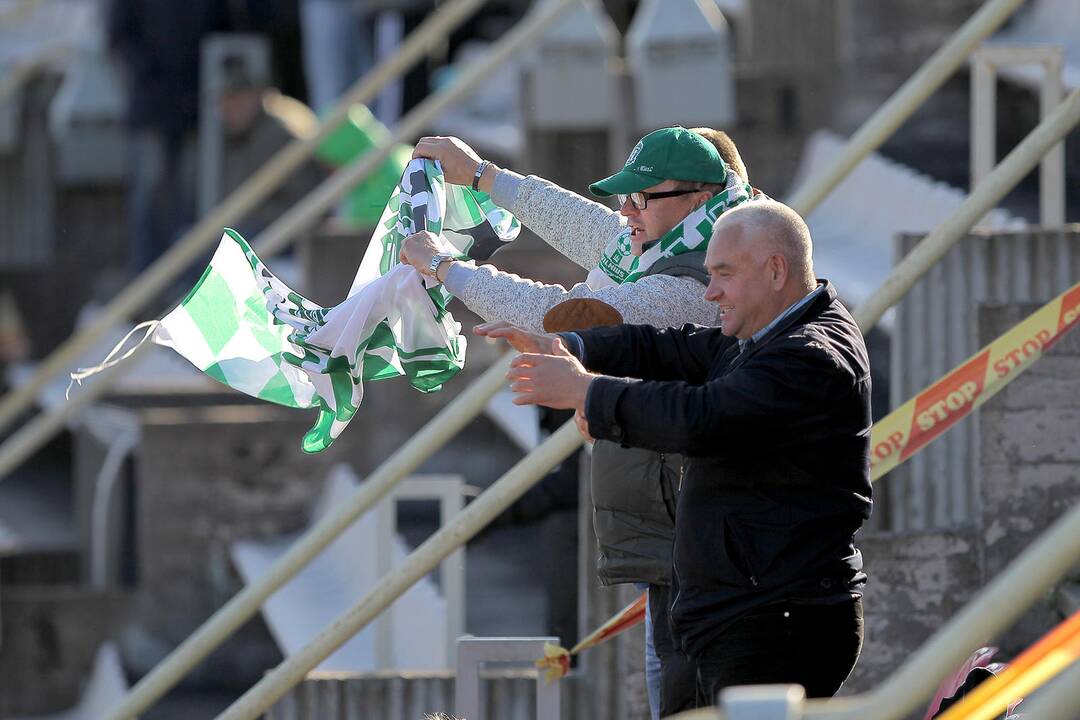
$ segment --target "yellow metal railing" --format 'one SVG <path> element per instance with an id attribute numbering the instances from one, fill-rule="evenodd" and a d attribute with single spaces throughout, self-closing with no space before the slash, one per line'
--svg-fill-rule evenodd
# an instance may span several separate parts
<path id="1" fill-rule="evenodd" d="M 980 43 L 998 28 L 1023 4 L 1023 0 L 989 0 L 936 52 L 859 129 L 849 140 L 844 149 L 826 168 L 811 178 L 793 194 L 788 204 L 803 216 L 807 215 L 857 166 L 860 161 L 880 147 L 968 58 Z"/>
<path id="2" fill-rule="evenodd" d="M 421 578 L 438 566 L 443 559 L 474 536 L 581 445 L 583 441 L 573 421 L 568 421 L 548 439 L 524 458 L 408 556 L 402 564 L 382 577 L 360 601 L 340 616 L 315 639 L 295 654 L 286 659 L 219 716 L 219 720 L 249 720 L 256 718 L 335 650 L 372 621 Z"/>
<path id="3" fill-rule="evenodd" d="M 894 679 L 860 701 L 835 700 L 828 709 L 807 703 L 807 717 L 873 717 L 885 720 L 902 717 L 932 692 L 937 683 L 978 644 L 1005 627 L 1069 569 L 1080 554 L 1080 507 L 1039 540 L 981 593 L 978 599 L 955 620 L 948 631 L 935 638 L 897 673 Z M 569 422 L 547 443 L 525 459 L 469 508 L 453 519 L 407 559 L 403 565 L 381 578 L 376 589 L 333 623 L 316 640 L 277 667 L 220 717 L 230 720 L 243 720 L 256 717 L 330 654 L 369 623 L 398 596 L 452 552 L 536 482 L 581 443 Z M 943 254 L 1036 165 L 1042 156 L 1080 121 L 1080 91 L 1073 93 L 987 177 L 955 213 L 924 240 L 914 262 L 901 264 L 857 314 L 864 332 L 869 330 Z M 715 710 L 699 717 L 716 717 Z"/>
<path id="4" fill-rule="evenodd" d="M 351 499 L 307 532 L 264 576 L 233 598 L 137 684 L 108 717 L 114 719 L 133 717 L 150 706 L 257 611 L 265 599 L 277 590 L 399 482 L 483 411 L 488 400 L 501 388 L 510 356 L 496 363 L 375 471 Z M 479 61 L 470 66 L 452 88 L 431 97 L 404 117 L 388 143 L 337 175 L 301 202 L 329 206 L 366 173 L 373 171 L 387 156 L 394 144 L 419 132 L 452 103 L 474 90 L 485 77 L 506 63 L 514 53 L 529 45 L 577 0 L 553 0 L 522 21 Z M 287 241 L 289 228 L 312 211 L 295 207 L 270 227 L 257 240 L 262 251 L 272 253 Z M 78 401 L 97 391 L 98 381 L 73 398 Z M 6 467 L 5 449 L 0 447 L 0 468 Z M 123 367 L 111 368 L 104 380 Z"/>
<path id="5" fill-rule="evenodd" d="M 315 527 L 288 552 L 263 580 L 241 592 L 142 681 L 108 717 L 128 718 L 148 707 L 258 609 L 262 602 L 404 477 L 440 447 L 477 414 L 501 385 L 507 361 L 500 361 L 380 467 L 348 505 Z M 510 471 L 501 480 L 378 583 L 378 587 L 298 655 L 290 657 L 228 710 L 223 718 L 255 717 L 320 661 L 358 631 L 447 554 L 461 545 L 581 443 L 572 425 L 567 425 Z M 1023 0 L 991 0 L 859 130 L 836 161 L 797 192 L 791 204 L 802 214 L 807 214 L 867 155 L 876 150 L 967 57 L 977 44 L 995 30 Z M 476 87 L 484 75 L 527 40 L 531 40 L 574 0 L 550 0 L 537 15 L 525 20 L 450 91 L 428 99 L 405 118 L 390 143 L 331 178 L 256 239 L 258 250 L 272 255 L 386 158 L 391 145 L 417 133 L 448 105 Z M 63 413 L 52 414 L 21 439 L 22 430 L 0 449 L 0 478 L 58 430 L 69 415 L 105 391 L 116 369 L 79 394 Z M 189 255 L 166 256 L 170 269 L 186 259 L 185 266 L 206 248 L 227 221 L 220 207 L 192 232 L 188 240 L 206 227 L 210 239 Z M 940 230 L 939 243 L 955 242 L 982 215 L 981 211 L 969 222 L 961 218 Z M 0 427 L 30 402 L 17 396 L 0 402 Z M 42 379 L 25 397 L 31 397 L 61 367 L 56 352 L 38 374 Z M 891 283 L 881 290 L 893 298 L 885 307 L 895 303 L 909 287 Z M 150 297 L 133 289 L 125 308 L 141 306 Z M 253 179 L 238 191 L 252 186 L 245 211 L 261 199 Z M 62 347 L 68 363 L 93 340 L 72 351 L 69 344 Z M 971 207 L 978 207 L 998 189 L 989 187 Z M 866 315 L 860 325 L 866 331 L 881 316 Z M 1042 136 L 1031 141 L 1024 157 L 1037 151 Z M 908 269 L 912 283 L 928 266 Z M 100 329 L 126 317 L 127 312 L 114 314 Z M 1022 166 L 1026 159 L 1015 161 L 1001 176 Z M 1057 120 L 1061 127 L 1068 122 L 1067 108 Z"/>

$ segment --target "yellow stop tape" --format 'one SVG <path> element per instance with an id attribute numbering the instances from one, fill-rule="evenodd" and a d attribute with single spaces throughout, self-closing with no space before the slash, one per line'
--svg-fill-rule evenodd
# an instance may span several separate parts
<path id="1" fill-rule="evenodd" d="M 871 434 L 871 480 L 875 480 L 905 461 L 984 403 L 1029 367 L 1080 321 L 1080 284 L 1079 282 L 972 356 L 935 383 L 875 424 Z"/>

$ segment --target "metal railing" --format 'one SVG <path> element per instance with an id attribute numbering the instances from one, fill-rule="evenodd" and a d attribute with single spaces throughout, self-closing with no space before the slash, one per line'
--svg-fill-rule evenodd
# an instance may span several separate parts
<path id="1" fill-rule="evenodd" d="M 147 676 L 109 717 L 129 717 L 143 710 L 257 610 L 265 599 L 345 528 L 480 412 L 486 400 L 500 388 L 507 361 L 499 362 L 379 468 L 350 504 L 305 535 L 259 584 L 246 588 Z M 581 443 L 572 425 L 566 425 L 416 551 L 375 590 L 301 653 L 287 660 L 237 702 L 223 717 L 250 717 L 264 709 L 337 646 L 369 622 L 413 582 L 432 568 L 423 569 L 430 560 L 459 546 Z M 991 0 L 854 135 L 846 150 L 827 169 L 800 188 L 791 204 L 804 216 L 866 156 L 878 148 L 965 59 L 979 42 L 991 34 L 1023 0 Z M 257 250 L 273 254 L 389 154 L 390 144 L 332 177 L 258 237 Z M 148 299 L 146 288 L 156 281 L 160 292 L 165 274 L 185 260 L 189 263 L 207 246 L 225 222 L 223 207 L 251 198 L 248 209 L 261 199 L 255 181 L 262 171 L 184 239 L 190 242 L 202 229 L 210 238 L 194 252 L 170 254 L 150 270 L 150 279 L 130 289 L 126 303 L 117 303 L 104 328 L 125 316 L 116 310 L 136 307 Z M 51 414 L 27 435 L 18 434 L 0 449 L 0 478 L 56 431 L 71 413 L 102 393 L 114 379 L 115 369 L 80 394 L 63 413 Z M 432 118 L 479 83 L 485 70 L 474 66 L 451 91 L 429 98 L 403 121 L 392 143 L 419 131 Z M 570 4 L 570 0 L 552 0 L 535 16 L 515 29 L 514 42 L 522 41 L 529 21 L 535 34 Z M 0 427 L 26 407 L 45 379 L 40 379 L 36 388 L 0 403 Z M 47 378 L 63 369 L 59 356 L 69 363 L 84 347 L 68 343 L 48 360 L 36 378 Z M 881 314 L 869 313 L 860 324 L 865 331 Z M 493 51 L 485 65 L 505 60 Z M 509 36 L 497 46 L 510 49 Z M 898 300 L 905 290 L 890 289 Z M 359 85 L 371 91 L 366 79 Z"/>
<path id="2" fill-rule="evenodd" d="M 989 0 L 935 53 L 851 137 L 845 149 L 826 168 L 795 191 L 788 204 L 801 215 L 806 216 L 851 172 L 860 161 L 875 151 L 966 61 L 979 44 L 1005 22 L 1025 0 Z"/>
<path id="3" fill-rule="evenodd" d="M 308 531 L 263 577 L 237 594 L 146 676 L 108 717 L 117 719 L 133 717 L 161 697 L 198 663 L 260 609 L 263 602 L 397 484 L 460 431 L 464 426 L 482 412 L 488 400 L 501 388 L 509 362 L 509 355 L 492 366 L 375 471 L 351 500 Z M 478 86 L 482 79 L 507 61 L 511 54 L 534 40 L 576 0 L 554 0 L 524 20 L 492 48 L 484 58 L 470 66 L 454 86 L 428 99 L 402 119 L 390 142 L 325 182 L 296 208 L 287 213 L 259 236 L 260 250 L 272 252 L 283 246 L 289 236 L 287 231 L 313 215 L 311 207 L 328 207 L 366 173 L 370 173 L 385 159 L 395 143 L 418 132 L 438 114 Z M 102 387 L 124 366 L 117 366 L 73 398 L 66 408 L 83 406 L 104 391 Z M 21 440 L 22 430 L 8 442 L 21 441 L 14 447 L 24 458 L 31 444 L 51 428 L 42 424 L 37 431 L 31 426 L 24 430 L 35 433 Z M 13 467 L 14 450 L 9 458 L 6 445 L 0 448 L 0 478 Z"/>
<path id="4" fill-rule="evenodd" d="M 926 272 L 935 264 L 988 212 L 1038 164 L 1043 156 L 1048 152 L 1074 127 L 1080 122 L 1080 90 L 1075 90 L 1039 124 L 983 181 L 979 183 L 952 216 L 942 223 L 918 243 L 893 269 L 880 288 L 855 310 L 854 316 L 864 333 L 877 324 L 884 312 L 897 303 Z"/>
<path id="5" fill-rule="evenodd" d="M 150 300 L 204 251 L 213 239 L 220 237 L 221 228 L 235 217 L 228 211 L 236 206 L 245 212 L 275 186 L 314 149 L 314 138 L 288 146 L 136 280 L 134 284 L 107 305 L 97 320 L 54 352 L 27 384 L 10 393 L 0 405 L 0 429 L 28 404 L 48 380 L 71 363 L 106 331 Z M 454 85 L 431 96 L 404 117 L 386 142 L 354 163 L 338 171 L 254 239 L 253 246 L 264 257 L 278 253 L 356 185 L 376 170 L 391 155 L 396 144 L 411 140 L 448 107 L 473 91 L 481 81 L 508 60 L 521 36 L 511 33 L 493 48 L 484 58 L 470 66 Z M 103 372 L 61 406 L 46 411 L 18 430 L 0 448 L 0 480 L 64 427 L 68 419 L 106 392 L 120 376 L 121 364 Z M 350 90 L 350 106 L 354 96 L 373 97 L 380 87 L 409 66 L 391 59 L 373 70 L 372 77 L 361 80 L 355 93 Z M 348 107 L 342 102 L 315 138 L 322 137 L 330 123 L 344 117 Z M 452 27 L 445 18 L 439 25 L 428 25 L 423 42 L 430 43 L 433 31 Z M 458 0 L 458 6 L 447 5 L 436 17 L 441 17 L 453 7 L 471 7 L 487 0 Z M 127 363 L 137 362 L 148 348 L 144 344 L 128 358 Z M 561 0 L 553 6 L 559 13 L 569 5 Z M 407 47 L 416 47 L 421 41 L 406 42 Z M 550 12 L 535 16 L 540 19 L 551 17 Z M 426 27 L 421 25 L 410 39 Z M 456 13 L 449 19 L 459 21 Z"/>
<path id="6" fill-rule="evenodd" d="M 807 703 L 806 717 L 853 718 L 870 716 L 886 720 L 903 717 L 931 694 L 938 682 L 969 653 L 970 649 L 1005 628 L 1069 570 L 1080 553 L 1080 507 L 1058 522 L 991 583 L 946 630 L 933 638 L 886 683 L 863 699 L 831 701 L 828 707 Z M 382 578 L 376 589 L 335 622 L 304 650 L 281 664 L 220 716 L 228 720 L 246 720 L 257 716 L 351 636 L 362 629 L 404 591 L 502 511 L 581 443 L 571 422 L 565 425 L 549 440 L 520 463 L 474 503 L 406 559 L 404 564 Z M 1072 94 L 995 169 L 948 221 L 927 236 L 913 262 L 901 264 L 857 314 L 864 333 L 874 326 L 885 311 L 921 276 L 1042 158 L 1080 119 L 1080 90 Z"/>

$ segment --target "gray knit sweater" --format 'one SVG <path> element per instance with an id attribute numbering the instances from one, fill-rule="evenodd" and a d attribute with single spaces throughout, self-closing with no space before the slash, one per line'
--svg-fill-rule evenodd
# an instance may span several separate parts
<path id="1" fill-rule="evenodd" d="M 568 290 L 559 285 L 543 284 L 486 266 L 476 267 L 456 262 L 446 277 L 446 288 L 470 309 L 487 320 L 504 320 L 533 331 L 542 331 L 542 319 L 550 308 L 570 298 L 597 298 L 619 311 L 626 323 L 676 327 L 688 322 L 705 325 L 717 325 L 717 306 L 704 300 L 704 286 L 696 280 L 684 276 L 650 275 L 632 283 L 593 290 L 582 282 Z M 542 239 L 572 261 L 589 271 L 596 266 L 606 245 L 624 226 L 624 218 L 618 213 L 536 176 L 524 177 L 503 169 L 496 177 L 492 197 L 496 204 L 512 212 Z"/>

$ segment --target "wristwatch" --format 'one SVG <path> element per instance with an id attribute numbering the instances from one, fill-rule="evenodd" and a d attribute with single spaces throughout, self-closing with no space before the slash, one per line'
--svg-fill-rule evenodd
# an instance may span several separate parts
<path id="1" fill-rule="evenodd" d="M 471 186 L 474 191 L 479 191 L 479 182 L 482 176 L 490 164 L 490 161 L 482 160 L 477 166 Z"/>
<path id="2" fill-rule="evenodd" d="M 433 255 L 429 264 L 427 274 L 437 279 L 437 270 L 443 261 L 452 261 L 456 258 L 453 254 L 439 252 Z"/>

